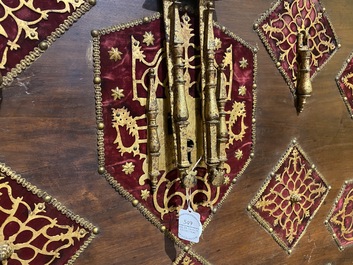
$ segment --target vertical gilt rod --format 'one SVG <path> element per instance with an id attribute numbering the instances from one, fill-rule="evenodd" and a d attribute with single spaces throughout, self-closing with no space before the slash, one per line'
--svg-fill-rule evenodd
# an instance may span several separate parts
<path id="1" fill-rule="evenodd" d="M 187 147 L 187 129 L 189 116 L 185 91 L 184 69 L 183 56 L 184 52 L 183 41 L 181 34 L 181 24 L 179 14 L 179 8 L 180 2 L 176 0 L 174 2 L 173 14 L 172 45 L 173 73 L 174 111 L 174 119 L 176 131 L 177 147 L 177 165 L 180 177 L 184 186 L 187 188 L 193 187 L 197 179 L 186 172 L 190 165 L 188 158 Z"/>
<path id="2" fill-rule="evenodd" d="M 150 81 L 149 86 L 147 106 L 148 130 L 148 157 L 149 161 L 148 166 L 149 177 L 151 182 L 153 194 L 156 190 L 158 179 L 159 173 L 160 175 L 159 169 L 160 143 L 158 135 L 158 127 L 157 122 L 158 110 L 158 106 L 156 94 L 155 77 L 155 72 L 152 67 L 149 71 L 149 79 Z"/>
<path id="3" fill-rule="evenodd" d="M 205 32 L 206 36 L 205 40 L 206 42 L 205 48 L 206 48 L 205 56 L 206 74 L 205 95 L 204 112 L 206 131 L 206 163 L 208 167 L 208 172 L 211 182 L 217 175 L 217 167 L 219 163 L 217 148 L 217 134 L 219 122 L 219 115 L 216 97 L 216 69 L 214 63 L 215 58 L 214 45 L 213 21 L 214 3 L 213 1 L 209 1 L 207 6 L 206 15 Z"/>

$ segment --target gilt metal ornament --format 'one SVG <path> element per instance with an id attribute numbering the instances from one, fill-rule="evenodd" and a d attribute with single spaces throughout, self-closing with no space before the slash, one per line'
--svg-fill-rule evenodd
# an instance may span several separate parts
<path id="1" fill-rule="evenodd" d="M 319 0 L 277 0 L 273 6 L 267 11 L 255 22 L 254 27 L 269 53 L 276 66 L 283 76 L 289 87 L 293 95 L 298 114 L 303 111 L 305 103 L 312 93 L 312 86 L 311 82 L 314 77 L 324 66 L 340 46 L 332 26 L 325 9 L 322 5 Z"/>
<path id="2" fill-rule="evenodd" d="M 11 264 L 72 264 L 90 243 L 98 232 L 98 228 L 94 226 L 79 216 L 74 214 L 63 206 L 62 204 L 42 190 L 31 184 L 4 164 L 0 164 L 0 261 L 2 265 Z"/>
<path id="3" fill-rule="evenodd" d="M 304 233 L 308 225 L 323 202 L 330 188 L 325 180 L 320 174 L 312 163 L 308 159 L 306 155 L 296 141 L 293 142 L 250 203 L 248 209 L 252 216 L 271 234 L 278 244 L 286 250 L 290 254 L 292 250 Z"/>
<path id="4" fill-rule="evenodd" d="M 94 50 L 94 64 L 98 137 L 99 170 L 113 187 L 141 211 L 144 216 L 183 249 L 190 246 L 188 242 L 177 237 L 177 223 L 179 209 L 185 209 L 189 198 L 191 208 L 200 214 L 203 230 L 209 224 L 213 215 L 223 202 L 231 190 L 232 186 L 253 158 L 255 127 L 254 115 L 256 100 L 256 50 L 213 20 L 214 5 L 213 1 L 200 1 L 191 6 L 186 6 L 178 1 L 165 0 L 163 14 L 157 13 L 150 17 L 105 29 L 92 31 Z"/>
<path id="5" fill-rule="evenodd" d="M 353 181 L 350 180 L 345 182 L 341 189 L 341 190 L 334 203 L 325 223 L 328 229 L 331 233 L 340 250 L 344 250 L 344 249 L 353 245 L 353 190 Z"/>
<path id="6" fill-rule="evenodd" d="M 22 0 L 16 1 L 0 1 L 1 16 L 0 21 L 0 72 L 3 77 L 3 85 L 6 86 L 10 84 L 14 78 L 30 65 L 58 38 L 76 21 L 95 4 L 95 0 Z"/>
<path id="7" fill-rule="evenodd" d="M 350 115 L 352 119 L 353 117 L 353 53 L 351 53 L 345 62 L 341 69 L 336 78 L 336 82 L 341 95 L 343 100 Z"/>

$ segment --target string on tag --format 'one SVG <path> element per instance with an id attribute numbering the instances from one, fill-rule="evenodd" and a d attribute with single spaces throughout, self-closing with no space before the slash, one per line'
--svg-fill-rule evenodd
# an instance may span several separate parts
<path id="1" fill-rule="evenodd" d="M 192 211 L 191 204 L 191 190 L 190 188 L 186 188 L 186 199 L 187 205 L 187 209 L 190 213 Z M 190 170 L 187 171 L 187 174 L 192 174 L 196 176 L 197 173 L 195 169 L 196 169 L 196 168 L 200 162 L 202 158 L 202 156 L 199 157 L 199 158 Z"/>
<path id="2" fill-rule="evenodd" d="M 191 190 L 192 189 L 188 188 L 186 190 L 186 195 L 187 209 L 190 213 L 191 211 Z"/>

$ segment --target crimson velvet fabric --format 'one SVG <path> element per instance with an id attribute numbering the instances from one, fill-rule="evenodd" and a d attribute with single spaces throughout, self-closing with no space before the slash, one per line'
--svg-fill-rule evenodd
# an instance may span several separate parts
<path id="1" fill-rule="evenodd" d="M 321 69 L 327 61 L 337 49 L 338 45 L 332 26 L 319 0 L 282 0 L 277 2 L 275 6 L 267 12 L 265 16 L 259 21 L 258 30 L 262 40 L 275 61 L 279 63 L 282 73 L 292 89 L 294 88 L 296 83 L 299 63 L 297 41 L 299 31 L 305 31 L 308 35 L 308 46 L 312 53 L 310 71 L 311 76 L 315 75 L 320 67 Z"/>
<path id="2" fill-rule="evenodd" d="M 6 0 L 0 2 L 0 54 L 1 62 L 0 73 L 4 76 L 14 68 L 27 56 L 37 47 L 40 42 L 47 39 L 51 34 L 81 6 L 86 2 L 80 1 L 76 3 L 66 3 L 63 1 L 46 1 L 36 0 L 30 1 L 10 0 Z M 62 30 L 58 35 L 62 34 L 66 30 Z M 71 19 L 70 25 L 76 20 Z"/>
<path id="3" fill-rule="evenodd" d="M 59 252 L 60 256 L 55 258 L 50 264 L 66 264 L 70 259 L 80 248 L 88 238 L 90 234 L 86 228 L 87 234 L 83 236 L 79 239 L 73 235 L 74 232 L 83 228 L 83 227 L 65 215 L 52 205 L 48 203 L 44 203 L 43 199 L 34 194 L 28 189 L 9 177 L 4 177 L 0 179 L 0 226 L 4 242 L 6 242 L 13 246 L 15 255 L 8 259 L 8 264 L 15 265 L 19 265 L 23 264 L 21 260 L 33 265 L 42 264 L 46 264 L 53 259 L 53 255 L 45 253 L 62 248 Z M 38 205 L 44 205 L 45 208 L 38 208 Z M 51 220 L 57 225 L 52 225 Z M 40 250 L 36 253 L 35 249 Z M 22 260 L 16 259 L 17 256 Z"/>
<path id="4" fill-rule="evenodd" d="M 351 55 L 346 64 L 344 68 L 340 74 L 337 79 L 337 83 L 342 97 L 346 98 L 345 102 L 349 112 L 352 116 L 353 110 L 353 97 L 352 93 L 353 85 L 353 56 Z"/>
<path id="5" fill-rule="evenodd" d="M 348 181 L 344 186 L 339 195 L 328 219 L 328 223 L 334 235 L 334 237 L 338 245 L 343 249 L 349 246 L 352 246 L 353 242 L 353 229 L 352 231 L 353 220 L 352 216 L 353 210 L 353 181 Z"/>
<path id="6" fill-rule="evenodd" d="M 272 230 L 272 234 L 285 249 L 291 250 L 298 241 L 324 199 L 329 189 L 327 184 L 324 179 L 320 176 L 316 169 L 312 169 L 311 165 L 300 149 L 293 147 L 281 163 L 277 169 L 266 182 L 260 194 L 257 195 L 257 200 L 253 202 L 254 206 L 252 208 L 254 212 L 258 215 L 258 220 L 266 227 Z"/>
<path id="7" fill-rule="evenodd" d="M 151 196 L 146 199 L 141 199 L 141 190 L 152 190 L 149 179 L 142 184 L 138 181 L 144 173 L 144 165 L 147 155 L 147 129 L 146 106 L 142 105 L 139 100 L 134 99 L 133 86 L 133 74 L 138 79 L 143 79 L 145 84 L 138 84 L 137 89 L 138 97 L 146 99 L 147 95 L 148 79 L 142 75 L 149 66 L 143 64 L 137 59 L 136 72 L 132 74 L 133 62 L 133 47 L 135 39 L 143 49 L 144 59 L 149 62 L 153 60 L 157 53 L 162 49 L 161 62 L 157 70 L 158 80 L 162 80 L 157 87 L 157 98 L 168 100 L 168 81 L 165 48 L 166 39 L 163 18 L 159 18 L 147 23 L 138 23 L 134 26 L 121 26 L 101 35 L 99 40 L 102 103 L 104 128 L 104 152 L 105 168 L 109 174 L 123 190 L 129 193 L 136 199 L 163 225 L 174 235 L 177 236 L 178 220 L 177 211 L 168 212 L 161 215 L 156 209 Z M 233 84 L 228 89 L 231 99 L 226 103 L 227 119 L 230 130 L 237 136 L 243 129 L 244 133 L 240 140 L 234 140 L 226 150 L 230 171 L 228 175 L 230 182 L 239 175 L 248 163 L 253 146 L 253 127 L 254 95 L 253 91 L 255 62 L 253 52 L 242 40 L 229 36 L 216 27 L 214 29 L 215 37 L 222 41 L 221 48 L 216 51 L 216 62 L 220 64 L 228 47 L 232 49 L 232 63 L 233 73 L 229 70 L 230 66 L 224 71 Z M 189 13 L 194 35 L 191 40 L 195 48 L 188 48 L 187 52 L 190 58 L 194 58 L 194 67 L 189 68 L 190 81 L 193 85 L 188 88 L 188 96 L 194 98 L 200 98 L 198 88 L 200 81 L 200 56 L 197 19 L 193 14 Z M 123 110 L 126 120 L 135 119 L 136 125 L 139 129 L 137 134 L 131 132 L 128 125 L 119 127 L 119 133 L 125 147 L 131 146 L 139 141 L 138 150 L 127 152 L 122 152 L 118 144 L 114 143 L 117 136 L 117 129 L 113 127 L 114 121 L 112 114 L 117 109 Z M 175 181 L 178 177 L 176 167 L 168 172 L 161 169 L 160 177 L 165 173 L 167 178 L 173 185 L 169 189 L 168 195 L 163 193 L 167 187 L 167 181 L 158 188 L 157 201 L 161 205 L 165 196 L 170 197 L 174 194 L 186 192 L 179 181 Z M 197 211 L 201 216 L 201 223 L 205 222 L 211 214 L 211 208 L 201 203 L 205 200 L 203 195 L 201 191 L 193 197 L 193 203 L 199 205 Z M 216 199 L 215 206 L 222 200 L 230 187 L 229 183 L 220 187 L 220 196 L 216 197 L 217 188 L 211 185 L 212 198 Z M 243 109 L 239 111 L 244 116 L 243 121 L 240 117 L 231 120 L 230 115 L 236 101 L 243 104 Z M 170 207 L 178 207 L 185 202 L 181 197 L 175 196 L 170 201 Z M 154 37 L 153 45 L 145 45 L 143 36 L 147 32 L 151 32 Z M 121 53 L 121 59 L 114 61 L 111 57 L 111 48 L 117 48 Z M 191 191 L 208 189 L 203 181 L 198 180 L 197 184 Z M 111 91 L 115 89 L 122 90 L 124 96 L 119 99 L 114 99 Z M 125 174 L 124 167 L 127 163 L 132 163 L 134 167 L 132 174 Z M 197 167 L 197 176 L 205 179 L 206 169 L 202 167 Z M 166 123 L 168 119 L 168 110 L 159 110 Z M 240 95 L 238 91 L 240 86 L 246 86 L 246 91 Z M 167 149 L 174 149 L 173 140 L 167 144 Z M 241 150 L 242 155 L 239 159 L 235 155 L 236 150 Z M 243 59 L 247 61 L 246 67 L 240 67 L 240 63 Z M 159 130 L 159 134 L 169 134 Z"/>

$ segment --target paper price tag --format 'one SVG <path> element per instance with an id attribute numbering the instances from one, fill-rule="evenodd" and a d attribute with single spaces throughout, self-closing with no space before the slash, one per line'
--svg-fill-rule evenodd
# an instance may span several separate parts
<path id="1" fill-rule="evenodd" d="M 198 243 L 202 232 L 202 225 L 200 221 L 200 214 L 195 212 L 190 208 L 186 210 L 181 209 L 179 212 L 178 236 L 181 239 L 183 239 L 191 242 Z"/>

